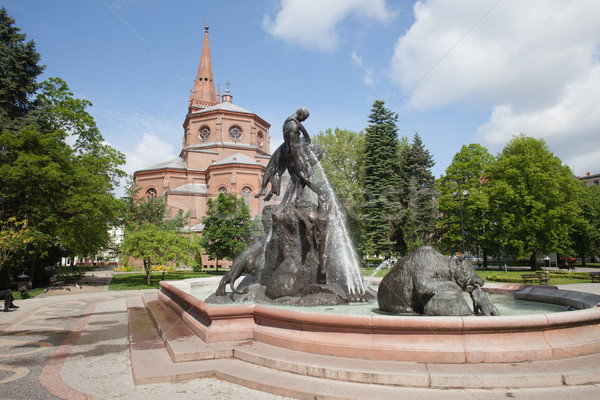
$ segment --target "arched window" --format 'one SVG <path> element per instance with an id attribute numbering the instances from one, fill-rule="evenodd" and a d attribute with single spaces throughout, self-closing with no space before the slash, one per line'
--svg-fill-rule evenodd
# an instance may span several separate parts
<path id="1" fill-rule="evenodd" d="M 244 200 L 244 201 L 250 210 L 251 210 L 251 204 L 252 194 L 252 190 L 248 187 L 244 187 L 242 191 L 242 196 Z"/>
<path id="2" fill-rule="evenodd" d="M 222 187 L 220 188 L 219 188 L 218 192 L 220 193 L 224 193 L 222 194 L 227 195 L 227 191 L 226 187 Z"/>
<path id="3" fill-rule="evenodd" d="M 241 140 L 242 136 L 242 130 L 240 127 L 236 126 L 232 126 L 229 130 L 229 135 L 232 140 L 237 141 Z"/>
<path id="4" fill-rule="evenodd" d="M 257 135 L 257 142 L 258 146 L 262 148 L 264 145 L 264 136 L 262 132 L 263 131 L 259 131 Z"/>
<path id="5" fill-rule="evenodd" d="M 157 198 L 157 193 L 155 189 L 153 188 L 149 188 L 146 193 L 146 198 L 148 202 L 152 201 Z"/>

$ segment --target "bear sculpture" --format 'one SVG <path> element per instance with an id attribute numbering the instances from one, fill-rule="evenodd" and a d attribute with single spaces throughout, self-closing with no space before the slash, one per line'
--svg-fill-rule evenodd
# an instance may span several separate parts
<path id="1" fill-rule="evenodd" d="M 469 261 L 462 258 L 455 259 L 442 255 L 429 246 L 423 246 L 410 255 L 398 261 L 387 275 L 381 281 L 377 295 L 380 310 L 396 314 L 413 314 L 459 316 L 470 315 L 474 312 L 470 308 L 463 294 L 467 287 L 472 287 L 477 290 L 474 296 L 473 301 L 479 311 L 487 315 L 499 315 L 498 310 L 489 302 L 489 298 L 480 288 L 485 282 L 475 271 Z"/>

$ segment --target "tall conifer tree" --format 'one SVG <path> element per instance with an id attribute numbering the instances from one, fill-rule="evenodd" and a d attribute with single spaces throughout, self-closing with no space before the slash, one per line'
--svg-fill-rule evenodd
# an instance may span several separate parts
<path id="1" fill-rule="evenodd" d="M 407 251 L 413 251 L 418 247 L 424 244 L 431 244 L 437 217 L 437 204 L 438 192 L 435 185 L 435 178 L 430 170 L 435 164 L 432 156 L 425 147 L 419 134 L 415 133 L 411 144 L 405 153 L 403 165 L 408 192 L 405 198 L 407 210 L 403 226 L 403 237 Z"/>
<path id="2" fill-rule="evenodd" d="M 25 116 L 31 105 L 30 98 L 34 93 L 37 87 L 36 78 L 44 71 L 44 66 L 37 65 L 41 58 L 35 49 L 33 40 L 25 41 L 27 35 L 20 33 L 20 28 L 14 26 L 15 20 L 8 15 L 6 10 L 3 6 L 0 10 L 0 130 L 9 129 L 14 120 Z"/>
<path id="3" fill-rule="evenodd" d="M 370 125 L 366 128 L 365 145 L 365 159 L 364 163 L 365 173 L 364 181 L 365 197 L 363 212 L 366 241 L 364 251 L 368 254 L 377 254 L 384 255 L 396 250 L 393 237 L 402 214 L 401 197 L 402 170 L 398 156 L 399 152 L 399 144 L 397 134 L 397 114 L 384 107 L 384 101 L 375 101 L 368 121 Z"/>

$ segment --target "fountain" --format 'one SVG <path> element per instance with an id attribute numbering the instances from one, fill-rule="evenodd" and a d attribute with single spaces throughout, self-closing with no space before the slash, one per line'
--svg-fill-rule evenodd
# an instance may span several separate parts
<path id="1" fill-rule="evenodd" d="M 353 250 L 347 247 L 350 242 L 343 221 L 343 213 L 330 188 L 324 189 L 315 182 L 312 168 L 319 168 L 318 160 L 322 152 L 312 144 L 301 123 L 308 117 L 308 111 L 302 107 L 284 123 L 284 143 L 273 155 L 266 170 L 260 196 L 264 196 L 269 182 L 271 186 L 266 198 L 280 194 L 281 173 L 290 170 L 291 179 L 280 205 L 264 207 L 263 218 L 267 234 L 233 263 L 231 272 L 219 282 L 219 290 L 204 301 L 191 295 L 189 288 L 207 283 L 201 279 L 176 282 L 161 282 L 160 300 L 167 305 L 206 343 L 252 341 L 303 352 L 348 358 L 454 364 L 475 363 L 512 363 L 559 359 L 598 353 L 600 349 L 600 309 L 591 306 L 598 304 L 598 298 L 583 300 L 579 296 L 555 289 L 523 290 L 522 297 L 573 306 L 579 310 L 567 312 L 500 316 L 484 290 L 484 283 L 474 272 L 470 263 L 441 256 L 430 248 L 424 248 L 398 262 L 381 283 L 378 292 L 380 309 L 396 314 L 374 313 L 367 315 L 348 315 L 313 312 L 309 306 L 320 305 L 335 309 L 336 305 L 358 301 L 375 301 L 363 282 Z M 474 309 L 489 316 L 473 316 L 461 292 L 471 287 Z M 305 186 L 316 194 L 317 205 L 305 199 Z M 509 292 L 523 289 L 524 285 L 505 285 L 499 289 Z M 248 273 L 236 289 L 235 281 L 244 272 Z M 234 293 L 224 291 L 228 283 Z"/>

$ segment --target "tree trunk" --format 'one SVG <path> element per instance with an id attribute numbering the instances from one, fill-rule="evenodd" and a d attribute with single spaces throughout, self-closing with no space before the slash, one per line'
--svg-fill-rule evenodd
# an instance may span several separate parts
<path id="1" fill-rule="evenodd" d="M 582 267 L 585 267 L 586 265 L 586 257 L 585 252 L 582 252 L 582 253 L 578 255 L 580 256 L 581 260 Z"/>
<path id="2" fill-rule="evenodd" d="M 150 274 L 151 268 L 151 264 L 149 260 L 145 260 L 143 261 L 144 265 L 144 268 L 146 273 L 147 281 L 147 285 L 150 286 L 151 284 Z"/>
<path id="3" fill-rule="evenodd" d="M 218 272 L 219 268 L 219 261 L 218 259 L 214 259 L 216 260 L 216 272 Z"/>
<path id="4" fill-rule="evenodd" d="M 488 269 L 488 267 L 487 252 L 485 248 L 483 250 L 483 269 L 486 270 Z"/>
<path id="5" fill-rule="evenodd" d="M 530 257 L 530 266 L 532 271 L 536 271 L 537 270 L 536 255 L 534 251 Z"/>
<path id="6" fill-rule="evenodd" d="M 69 258 L 70 259 L 71 269 L 71 273 L 74 274 L 75 272 L 75 266 L 74 255 L 71 254 Z"/>

